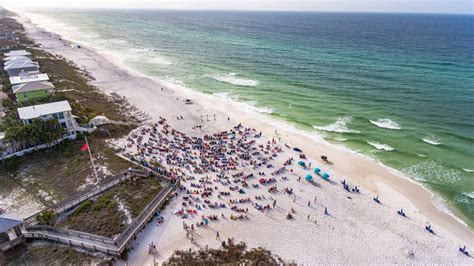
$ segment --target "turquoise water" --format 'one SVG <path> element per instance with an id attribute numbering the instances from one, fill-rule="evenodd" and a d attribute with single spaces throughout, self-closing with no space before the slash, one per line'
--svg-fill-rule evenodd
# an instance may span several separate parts
<path id="1" fill-rule="evenodd" d="M 94 10 L 34 12 L 43 16 L 33 18 L 51 30 L 60 32 L 66 37 L 112 53 L 130 67 L 149 75 L 161 77 L 200 91 L 234 99 L 268 115 L 308 131 L 322 135 L 328 141 L 343 145 L 374 158 L 407 174 L 430 188 L 444 198 L 470 226 L 474 226 L 474 45 L 473 16 L 382 14 L 225 12 Z"/>

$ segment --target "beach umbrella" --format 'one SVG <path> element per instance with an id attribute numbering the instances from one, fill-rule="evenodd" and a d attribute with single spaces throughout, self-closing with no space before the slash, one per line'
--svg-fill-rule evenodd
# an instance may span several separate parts
<path id="1" fill-rule="evenodd" d="M 321 171 L 321 169 L 317 168 L 315 168 L 314 171 L 314 173 L 319 174 Z"/>
<path id="2" fill-rule="evenodd" d="M 323 173 L 322 176 L 322 178 L 327 180 L 328 178 L 329 180 L 329 176 L 330 177 L 328 173 Z"/>
<path id="3" fill-rule="evenodd" d="M 303 151 L 302 150 L 296 147 L 295 148 L 294 146 L 293 151 L 299 152 Z"/>
<path id="4" fill-rule="evenodd" d="M 312 181 L 313 179 L 313 177 L 312 176 L 308 174 L 309 175 L 306 175 L 305 179 L 308 181 Z"/>
<path id="5" fill-rule="evenodd" d="M 303 166 L 305 166 L 305 162 L 301 161 L 300 162 L 299 160 L 298 165 Z"/>

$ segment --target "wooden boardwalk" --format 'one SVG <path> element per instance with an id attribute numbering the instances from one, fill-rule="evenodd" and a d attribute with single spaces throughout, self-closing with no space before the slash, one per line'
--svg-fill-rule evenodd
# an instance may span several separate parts
<path id="1" fill-rule="evenodd" d="M 22 232 L 26 239 L 47 240 L 85 249 L 103 252 L 111 255 L 120 256 L 128 246 L 138 232 L 145 227 L 147 223 L 151 221 L 156 213 L 173 195 L 176 187 L 176 183 L 170 183 L 160 191 L 133 222 L 115 239 L 73 230 L 44 225 L 36 225 L 36 217 L 40 212 L 30 217 L 25 220 L 25 226 Z M 68 210 L 93 197 L 107 190 L 133 176 L 139 175 L 143 176 L 147 173 L 137 170 L 126 172 L 108 180 L 99 187 L 77 195 L 57 204 L 49 209 L 57 213 L 61 213 Z"/>

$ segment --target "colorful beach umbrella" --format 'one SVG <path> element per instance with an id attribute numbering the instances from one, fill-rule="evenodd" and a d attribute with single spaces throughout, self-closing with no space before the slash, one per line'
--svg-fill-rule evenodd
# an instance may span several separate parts
<path id="1" fill-rule="evenodd" d="M 318 168 L 314 168 L 314 173 L 319 174 L 321 171 L 322 170 Z"/>
<path id="2" fill-rule="evenodd" d="M 303 166 L 305 166 L 305 162 L 301 161 L 300 162 L 299 160 L 298 165 Z"/>
<path id="3" fill-rule="evenodd" d="M 322 176 L 323 179 L 329 179 L 329 177 L 330 177 L 328 173 L 323 173 Z"/>
<path id="4" fill-rule="evenodd" d="M 313 177 L 312 176 L 308 174 L 309 175 L 306 175 L 305 179 L 308 181 L 312 181 L 313 179 Z"/>

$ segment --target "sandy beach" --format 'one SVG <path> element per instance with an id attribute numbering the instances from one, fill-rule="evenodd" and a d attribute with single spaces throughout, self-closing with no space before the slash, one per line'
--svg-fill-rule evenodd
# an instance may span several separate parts
<path id="1" fill-rule="evenodd" d="M 196 243 L 192 244 L 183 228 L 183 218 L 174 214 L 182 205 L 184 192 L 180 192 L 162 214 L 165 222 L 158 226 L 151 222 L 138 237 L 128 257 L 130 265 L 149 265 L 156 261 L 166 260 L 174 250 L 208 246 L 217 247 L 222 242 L 215 237 L 218 230 L 222 239 L 231 238 L 245 242 L 251 247 L 263 246 L 283 258 L 302 264 L 331 263 L 337 264 L 396 263 L 415 263 L 472 264 L 472 259 L 462 255 L 456 250 L 462 245 L 474 248 L 474 232 L 453 216 L 444 211 L 432 193 L 409 178 L 374 161 L 343 148 L 332 145 L 250 110 L 244 110 L 234 103 L 211 95 L 207 95 L 182 87 L 173 86 L 156 78 L 143 76 L 121 65 L 107 55 L 102 55 L 87 47 L 75 48 L 57 35 L 38 28 L 25 17 L 19 17 L 19 21 L 24 25 L 30 37 L 47 51 L 64 57 L 90 73 L 94 78 L 92 83 L 107 93 L 117 93 L 151 117 L 153 122 L 164 116 L 171 127 L 190 136 L 201 137 L 205 135 L 228 130 L 240 123 L 263 134 L 262 142 L 273 139 L 279 139 L 278 144 L 283 150 L 273 163 L 278 169 L 290 156 L 297 160 L 297 154 L 284 146 L 300 147 L 307 157 L 306 162 L 329 173 L 333 182 L 327 182 L 317 177 L 318 186 L 298 181 L 296 177 L 303 177 L 310 171 L 294 164 L 286 170 L 293 169 L 293 173 L 285 173 L 289 180 L 278 181 L 279 188 L 290 187 L 295 191 L 296 199 L 283 193 L 268 194 L 266 189 L 248 189 L 246 194 L 236 198 L 247 197 L 251 198 L 263 194 L 278 201 L 278 207 L 270 212 L 263 213 L 249 206 L 248 219 L 240 221 L 224 219 L 217 222 L 211 222 L 209 226 L 196 229 Z M 346 193 L 339 182 L 345 179 L 351 184 L 361 186 L 361 193 Z M 153 241 L 157 246 L 158 254 L 153 256 L 147 253 L 147 244 Z M 206 211 L 205 215 L 222 214 L 227 217 L 233 212 L 229 209 L 214 211 Z M 290 208 L 295 210 L 294 219 L 284 219 Z M 424 228 L 428 224 L 432 225 L 436 235 L 428 234 Z M 319 159 L 321 155 L 326 155 L 331 163 L 327 165 Z M 396 212 L 402 208 L 409 218 L 399 217 Z M 378 194 L 383 205 L 377 204 L 371 199 Z M 308 207 L 306 203 L 316 196 L 318 202 Z M 194 222 L 201 220 L 199 215 L 188 220 Z M 252 174 L 256 170 L 246 166 L 245 170 Z M 323 214 L 327 206 L 330 215 Z M 193 104 L 186 104 L 186 99 L 190 99 Z M 184 182 L 183 186 L 189 186 L 191 182 Z M 192 129 L 199 124 L 202 129 Z M 218 200 L 216 195 L 212 195 L 212 200 Z M 219 186 L 218 191 L 226 189 Z"/>

